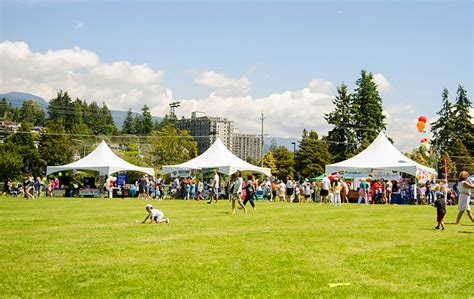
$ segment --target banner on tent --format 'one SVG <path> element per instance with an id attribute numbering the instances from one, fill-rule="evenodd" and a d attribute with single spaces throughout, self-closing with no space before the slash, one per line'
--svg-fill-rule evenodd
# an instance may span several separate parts
<path id="1" fill-rule="evenodd" d="M 173 177 L 189 177 L 191 172 L 190 170 L 176 170 L 171 173 Z"/>

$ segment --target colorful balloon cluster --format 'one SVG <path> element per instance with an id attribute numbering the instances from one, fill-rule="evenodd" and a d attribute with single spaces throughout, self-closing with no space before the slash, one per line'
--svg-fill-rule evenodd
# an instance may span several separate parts
<path id="1" fill-rule="evenodd" d="M 424 116 L 420 116 L 418 119 L 418 121 L 416 126 L 419 132 L 422 133 L 420 132 L 426 133 L 425 129 L 424 131 L 426 124 L 427 118 Z"/>
<path id="2" fill-rule="evenodd" d="M 422 143 L 424 143 L 429 142 L 429 139 L 427 138 L 423 138 L 419 141 Z"/>

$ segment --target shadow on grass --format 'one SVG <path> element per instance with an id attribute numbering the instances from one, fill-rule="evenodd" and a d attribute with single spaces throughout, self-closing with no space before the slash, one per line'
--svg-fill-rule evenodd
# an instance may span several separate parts
<path id="1" fill-rule="evenodd" d="M 474 234 L 474 232 L 470 231 L 458 231 L 458 233 L 469 234 Z"/>

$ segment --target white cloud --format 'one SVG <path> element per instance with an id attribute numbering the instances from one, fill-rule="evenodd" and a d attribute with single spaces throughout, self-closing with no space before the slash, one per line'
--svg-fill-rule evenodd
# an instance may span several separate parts
<path id="1" fill-rule="evenodd" d="M 244 96 L 248 94 L 250 90 L 250 81 L 244 76 L 238 79 L 233 79 L 227 78 L 224 74 L 213 71 L 205 71 L 199 74 L 194 78 L 195 83 L 205 86 L 213 88 L 216 96 L 227 97 L 231 97 Z"/>
<path id="2" fill-rule="evenodd" d="M 112 109 L 123 110 L 133 109 L 138 111 L 145 103 L 159 115 L 165 114 L 172 97 L 172 92 L 163 85 L 164 71 L 155 71 L 145 64 L 135 65 L 125 61 L 117 61 L 110 63 L 103 63 L 96 53 L 76 47 L 72 49 L 54 50 L 49 50 L 45 52 L 32 52 L 27 44 L 23 42 L 15 42 L 5 41 L 0 44 L 0 63 L 2 71 L 0 75 L 0 85 L 3 92 L 14 91 L 23 91 L 41 96 L 48 100 L 54 97 L 59 90 L 67 90 L 71 96 L 91 101 L 104 102 Z"/>
<path id="3" fill-rule="evenodd" d="M 334 86 L 332 82 L 324 80 L 325 79 L 312 79 L 309 83 L 309 91 L 312 93 L 332 93 L 334 89 Z"/>
<path id="4" fill-rule="evenodd" d="M 388 91 L 391 89 L 391 85 L 390 83 L 383 74 L 379 73 L 373 75 L 373 81 L 377 84 L 378 88 L 379 91 L 383 92 Z"/>
<path id="5" fill-rule="evenodd" d="M 84 28 L 85 24 L 85 22 L 83 21 L 77 20 L 74 22 L 75 26 L 76 29 L 80 29 Z"/>
<path id="6" fill-rule="evenodd" d="M 303 128 L 310 130 L 316 130 L 324 134 L 329 128 L 324 119 L 323 114 L 329 112 L 332 108 L 331 100 L 332 95 L 319 92 L 311 92 L 309 86 L 298 91 L 287 91 L 260 98 L 254 98 L 248 95 L 244 96 L 221 96 L 214 90 L 206 99 L 200 100 L 196 99 L 184 100 L 178 112 L 185 117 L 189 117 L 192 111 L 205 111 L 208 115 L 217 116 L 224 116 L 234 120 L 234 125 L 243 131 L 250 132 L 259 133 L 261 123 L 259 119 L 261 111 L 263 111 L 265 118 L 264 126 L 265 132 L 271 136 L 291 137 L 292 136 L 301 136 Z"/>

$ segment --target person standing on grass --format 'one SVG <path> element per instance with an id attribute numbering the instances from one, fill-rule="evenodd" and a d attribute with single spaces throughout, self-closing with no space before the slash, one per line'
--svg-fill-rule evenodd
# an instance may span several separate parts
<path id="1" fill-rule="evenodd" d="M 474 189 L 474 184 L 470 181 L 469 177 L 469 173 L 466 171 L 462 171 L 459 176 L 458 189 L 458 213 L 456 221 L 456 224 L 459 225 L 462 215 L 465 211 L 472 222 L 474 222 L 474 219 L 471 213 L 470 202 L 470 194 L 471 190 L 469 189 Z"/>
<path id="2" fill-rule="evenodd" d="M 342 185 L 338 178 L 336 178 L 334 179 L 333 190 L 333 194 L 334 206 L 338 206 L 337 205 L 341 206 L 341 197 Z"/>
<path id="3" fill-rule="evenodd" d="M 437 223 L 438 223 L 435 229 L 440 229 L 444 230 L 445 228 L 443 220 L 446 213 L 446 202 L 444 198 L 444 194 L 443 193 L 439 191 L 435 193 L 436 199 L 433 205 L 437 210 Z"/>
<path id="4" fill-rule="evenodd" d="M 358 200 L 358 204 L 360 204 L 362 200 L 363 198 L 364 200 L 366 205 L 368 205 L 367 190 L 367 184 L 364 179 L 360 179 L 359 196 Z"/>
<path id="5" fill-rule="evenodd" d="M 328 179 L 327 175 L 324 175 L 324 177 L 321 182 L 320 199 L 320 203 L 322 203 L 324 198 L 324 202 L 327 204 L 328 200 L 328 197 L 331 183 L 329 177 Z"/>
<path id="6" fill-rule="evenodd" d="M 146 217 L 142 222 L 143 223 L 145 223 L 149 218 L 151 223 L 161 223 L 163 222 L 168 223 L 170 222 L 168 218 L 164 219 L 164 214 L 162 211 L 152 208 L 154 207 L 150 204 L 149 204 L 145 206 L 146 210 L 149 214 Z"/>
<path id="7" fill-rule="evenodd" d="M 10 194 L 11 186 L 11 179 L 9 178 L 5 180 L 3 187 L 2 193 L 0 195 L 8 195 Z"/>
<path id="8" fill-rule="evenodd" d="M 281 180 L 278 181 L 277 190 L 280 203 L 282 201 L 284 202 L 286 200 L 285 197 L 286 191 L 286 187 L 285 183 Z"/>
<path id="9" fill-rule="evenodd" d="M 391 200 L 392 192 L 393 185 L 391 180 L 387 180 L 386 185 L 385 194 L 386 192 L 386 202 L 387 204 L 391 204 Z"/>
<path id="10" fill-rule="evenodd" d="M 241 198 L 242 196 L 242 189 L 243 181 L 240 170 L 236 172 L 236 173 L 232 175 L 232 179 L 231 180 L 232 182 L 230 186 L 230 197 L 232 201 L 232 214 L 235 214 L 236 209 L 235 206 L 236 200 L 242 208 L 245 215 L 247 212 L 247 210 L 242 202 Z"/>
<path id="11" fill-rule="evenodd" d="M 244 188 L 246 192 L 245 200 L 243 202 L 244 207 L 248 201 L 250 204 L 253 208 L 254 212 L 256 209 L 254 199 L 256 196 L 254 187 L 253 182 L 253 178 L 252 174 L 249 174 L 247 178 L 247 181 Z"/>

